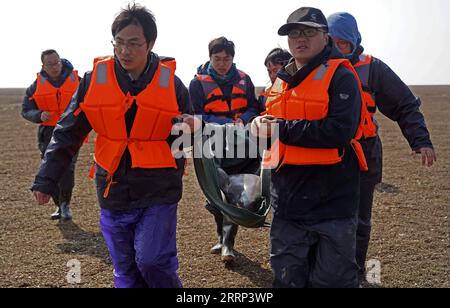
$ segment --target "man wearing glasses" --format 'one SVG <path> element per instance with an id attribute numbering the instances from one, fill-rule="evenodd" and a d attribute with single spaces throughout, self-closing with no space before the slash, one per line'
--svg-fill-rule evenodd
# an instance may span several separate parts
<path id="1" fill-rule="evenodd" d="M 262 138 L 271 136 L 274 143 L 271 148 L 278 147 L 281 158 L 272 165 L 272 192 L 274 215 L 271 230 L 271 264 L 274 275 L 274 287 L 288 288 L 358 287 L 357 268 L 355 259 L 356 216 L 359 197 L 359 171 L 366 168 L 364 156 L 357 140 L 361 133 L 362 120 L 365 116 L 357 76 L 349 61 L 343 58 L 332 43 L 327 34 L 328 28 L 326 18 L 320 10 L 313 8 L 300 8 L 290 15 L 286 24 L 279 29 L 278 34 L 288 36 L 289 48 L 293 58 L 278 74 L 266 104 L 267 115 L 256 118 L 252 124 L 251 132 Z M 278 140 L 272 135 L 266 124 L 277 124 L 279 128 Z"/>
<path id="2" fill-rule="evenodd" d="M 38 131 L 38 145 L 42 159 L 49 144 L 55 127 L 69 103 L 79 84 L 80 78 L 70 62 L 65 59 L 61 59 L 55 50 L 47 50 L 41 53 L 42 68 L 41 72 L 37 74 L 37 79 L 26 91 L 22 106 L 22 116 L 27 120 L 34 123 L 40 124 Z M 57 207 L 56 211 L 50 216 L 52 220 L 62 219 L 65 220 L 71 220 L 72 216 L 70 205 L 71 198 L 74 185 L 74 172 L 76 160 L 75 156 L 68 169 L 59 181 L 52 196 L 54 202 Z"/>
<path id="3" fill-rule="evenodd" d="M 365 285 L 365 263 L 370 239 L 372 210 L 375 186 L 382 181 L 382 147 L 381 140 L 378 134 L 378 124 L 374 118 L 377 108 L 387 117 L 397 122 L 403 134 L 406 138 L 414 155 L 420 155 L 424 166 L 430 167 L 436 162 L 436 157 L 424 117 L 420 110 L 421 102 L 395 73 L 382 61 L 372 56 L 363 54 L 364 49 L 361 45 L 362 38 L 359 32 L 356 19 L 349 13 L 342 12 L 333 14 L 327 18 L 330 29 L 330 35 L 337 47 L 353 64 L 358 74 L 364 90 L 364 100 L 370 115 L 364 127 L 364 137 L 361 142 L 366 155 L 369 171 L 361 174 L 361 188 L 357 234 L 356 257 L 359 268 L 359 276 L 361 283 Z"/>
<path id="4" fill-rule="evenodd" d="M 175 159 L 170 146 L 177 136 L 171 136 L 173 118 L 183 121 L 192 129 L 194 118 L 186 114 L 192 113 L 187 89 L 175 74 L 175 59 L 160 57 L 152 51 L 157 37 L 157 28 L 153 14 L 144 7 L 130 3 L 116 18 L 112 25 L 114 56 L 95 59 L 94 70 L 86 74 L 63 119 L 54 134 L 54 142 L 50 145 L 32 188 L 39 204 L 47 204 L 54 183 L 60 176 L 60 170 L 65 170 L 71 157 L 78 151 L 84 138 L 93 129 L 97 134 L 95 149 L 95 179 L 100 207 L 100 227 L 112 259 L 115 286 L 119 288 L 182 287 L 177 273 L 178 261 L 176 240 L 177 206 L 182 194 L 182 177 L 184 173 L 185 158 Z"/>

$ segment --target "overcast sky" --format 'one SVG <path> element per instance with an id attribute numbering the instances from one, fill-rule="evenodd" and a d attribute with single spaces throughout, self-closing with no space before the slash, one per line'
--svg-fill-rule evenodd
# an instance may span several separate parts
<path id="1" fill-rule="evenodd" d="M 147 6 L 155 14 L 159 32 L 154 51 L 161 55 L 176 57 L 178 64 L 177 75 L 188 85 L 198 66 L 208 60 L 208 42 L 212 39 L 223 35 L 235 42 L 236 48 L 235 62 L 239 68 L 249 74 L 256 85 L 266 85 L 268 78 L 263 63 L 268 52 L 276 46 L 287 48 L 287 38 L 277 36 L 277 29 L 284 23 L 291 12 L 301 6 L 313 6 L 321 9 L 326 16 L 338 11 L 347 11 L 354 15 L 358 21 L 365 51 L 383 60 L 408 84 L 450 84 L 449 38 L 450 34 L 450 0 L 376 0 L 316 0 L 312 1 L 274 0 L 228 0 L 224 1 L 206 0 L 142 0 L 137 2 Z M 1 1 L 0 25 L 2 42 L 0 50 L 0 87 L 28 87 L 34 80 L 41 67 L 40 58 L 41 51 L 49 48 L 56 49 L 61 56 L 71 61 L 81 74 L 92 69 L 92 60 L 97 56 L 112 54 L 110 27 L 115 16 L 129 1 L 119 0 L 38 0 Z"/>

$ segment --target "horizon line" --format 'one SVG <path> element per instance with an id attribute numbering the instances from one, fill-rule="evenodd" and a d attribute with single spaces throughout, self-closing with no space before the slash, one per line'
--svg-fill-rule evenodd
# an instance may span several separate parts
<path id="1" fill-rule="evenodd" d="M 450 86 L 450 83 L 446 84 L 443 84 L 440 83 L 436 84 L 418 84 L 406 85 L 409 87 L 415 87 L 432 86 Z M 0 86 L 0 90 L 13 89 L 26 89 L 29 87 L 4 87 Z M 255 90 L 257 88 L 265 88 L 265 86 L 255 86 Z"/>

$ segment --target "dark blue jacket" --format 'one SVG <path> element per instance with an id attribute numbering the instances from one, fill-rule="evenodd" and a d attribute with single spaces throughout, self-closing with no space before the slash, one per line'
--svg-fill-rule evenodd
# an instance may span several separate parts
<path id="1" fill-rule="evenodd" d="M 383 114 L 390 119 L 397 122 L 403 134 L 407 140 L 412 150 L 417 150 L 423 147 L 433 147 L 428 130 L 425 123 L 424 117 L 420 110 L 421 103 L 420 99 L 413 94 L 409 88 L 387 65 L 377 58 L 373 58 L 368 83 L 366 86 L 375 99 L 376 107 Z M 359 31 L 356 19 L 348 13 L 340 12 L 331 15 L 328 19 L 329 31 L 331 36 L 340 38 L 352 43 L 353 48 L 351 54 L 346 56 L 354 65 L 359 61 L 359 56 L 363 53 L 364 49 L 361 45 L 362 37 Z M 382 145 L 379 136 L 362 140 L 362 144 L 366 157 L 370 172 L 362 173 L 362 180 L 372 182 L 376 184 L 382 182 Z"/>
<path id="2" fill-rule="evenodd" d="M 224 124 L 233 122 L 233 119 L 222 116 L 217 116 L 204 113 L 204 108 L 207 98 L 206 98 L 200 81 L 196 77 L 190 82 L 189 90 L 190 98 L 193 105 L 195 114 L 203 115 L 203 121 L 210 123 Z M 246 91 L 246 95 L 248 103 L 248 109 L 241 117 L 244 123 L 246 124 L 258 114 L 258 110 L 257 101 L 255 93 L 255 89 L 250 77 L 247 74 L 246 79 L 247 88 Z M 218 83 L 222 91 L 225 96 L 231 96 L 233 85 L 239 82 L 240 78 L 238 71 L 233 67 L 234 72 L 233 76 L 229 81 L 224 84 Z M 208 75 L 207 69 L 209 62 L 199 67 L 197 74 L 204 75 Z"/>
<path id="3" fill-rule="evenodd" d="M 267 96 L 263 95 L 265 94 L 264 92 L 266 91 L 261 91 L 263 92 L 259 93 L 258 100 L 257 98 L 258 113 L 261 114 L 266 111 L 266 106 Z"/>
<path id="4" fill-rule="evenodd" d="M 178 202 L 182 195 L 182 182 L 185 160 L 181 159 L 177 160 L 177 169 L 170 168 L 162 169 L 149 169 L 131 168 L 131 157 L 127 149 L 113 178 L 114 183 L 111 187 L 108 199 L 103 198 L 106 182 L 107 172 L 96 164 L 95 168 L 96 172 L 95 178 L 99 203 L 102 208 L 113 210 L 128 210 L 136 208 L 144 208 L 158 204 L 173 204 Z M 75 155 L 92 128 L 83 111 L 77 116 L 73 115 L 83 100 L 90 83 L 92 73 L 88 72 L 84 77 L 75 96 L 59 122 L 54 132 L 52 141 L 49 146 L 31 190 L 50 194 L 54 193 L 56 184 L 70 163 L 71 159 Z M 115 68 L 116 77 L 120 86 L 124 93 L 130 92 L 133 96 L 137 95 L 146 88 L 153 78 L 159 63 L 163 59 L 152 53 L 149 57 L 149 63 L 146 69 L 138 80 L 133 81 L 117 60 Z M 176 94 L 180 112 L 192 114 L 188 91 L 179 78 L 175 77 Z M 125 116 L 127 130 L 129 135 L 133 124 L 137 109 L 137 104 L 133 103 L 132 107 L 128 110 Z M 172 143 L 172 137 L 167 142 Z"/>
<path id="5" fill-rule="evenodd" d="M 22 117 L 31 122 L 39 124 L 42 123 L 41 118 L 42 111 L 38 109 L 36 102 L 29 99 L 35 94 L 37 86 L 37 80 L 35 80 L 33 84 L 27 89 L 22 105 Z M 60 88 L 71 74 L 74 69 L 73 65 L 69 61 L 65 59 L 61 59 L 62 64 L 63 66 L 60 79 L 55 81 L 49 78 L 47 73 L 43 70 L 39 73 L 44 77 L 46 77 L 50 83 L 56 88 Z"/>
<path id="6" fill-rule="evenodd" d="M 387 117 L 393 121 L 397 122 L 403 134 L 407 140 L 412 150 L 417 150 L 423 147 L 433 147 L 428 129 L 427 129 L 424 117 L 420 110 L 421 100 L 413 94 L 409 87 L 395 74 L 389 66 L 379 59 L 373 57 L 373 60 L 370 71 L 369 84 L 369 90 L 373 93 L 378 110 Z M 364 49 L 360 46 L 355 53 L 351 60 L 354 65 L 359 61 L 359 55 L 363 53 Z"/>
<path id="7" fill-rule="evenodd" d="M 351 140 L 355 135 L 360 119 L 361 98 L 356 77 L 347 69 L 340 66 L 332 79 L 328 92 L 330 98 L 328 115 L 325 119 L 315 121 L 301 120 L 280 122 L 280 139 L 284 144 L 312 148 L 339 148 L 343 154 L 342 162 L 334 165 L 312 166 L 302 166 L 286 165 L 272 173 L 272 194 L 274 205 L 274 214 L 285 219 L 289 219 L 301 222 L 313 222 L 330 219 L 355 217 L 359 200 L 359 168 L 357 158 L 350 144 Z M 330 59 L 343 57 L 330 43 L 323 52 L 292 76 L 284 68 L 279 72 L 278 77 L 287 82 L 290 88 L 296 87 L 318 66 Z"/>
<path id="8" fill-rule="evenodd" d="M 429 132 L 426 125 L 424 117 L 420 109 L 421 104 L 421 100 L 413 94 L 409 87 L 395 74 L 389 66 L 379 59 L 373 57 L 373 61 L 371 65 L 367 90 L 372 93 L 378 110 L 388 118 L 397 123 L 413 151 L 417 150 L 423 147 L 433 148 Z M 365 152 L 370 172 L 362 174 L 362 180 L 377 183 L 382 182 L 382 145 L 379 136 L 375 138 L 363 139 L 361 143 Z M 359 45 L 350 59 L 353 65 L 359 62 L 359 57 L 363 52 L 363 47 Z"/>

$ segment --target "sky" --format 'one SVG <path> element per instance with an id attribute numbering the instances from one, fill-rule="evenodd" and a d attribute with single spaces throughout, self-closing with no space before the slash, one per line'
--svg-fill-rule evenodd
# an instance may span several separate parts
<path id="1" fill-rule="evenodd" d="M 146 6 L 155 14 L 158 30 L 158 37 L 154 49 L 157 54 L 177 58 L 177 74 L 187 86 L 196 73 L 196 68 L 208 60 L 208 42 L 214 38 L 225 36 L 236 44 L 235 64 L 250 76 L 256 86 L 264 86 L 269 80 L 263 61 L 270 50 L 276 47 L 287 48 L 287 38 L 276 35 L 279 27 L 284 24 L 291 12 L 302 6 L 311 6 L 321 9 L 326 16 L 336 12 L 346 11 L 356 16 L 366 52 L 384 61 L 409 85 L 419 85 L 450 84 L 450 17 L 450 1 L 446 0 L 369 0 L 316 0 L 312 1 L 275 0 L 140 0 L 136 2 Z M 112 54 L 110 28 L 115 16 L 130 1 L 116 0 L 33 0 L 1 1 L 0 8 L 0 32 L 2 40 L 0 51 L 0 88 L 27 87 L 35 80 L 37 72 L 41 69 L 40 54 L 44 49 L 56 49 L 62 58 L 67 58 L 82 75 L 91 69 L 94 57 Z"/>

